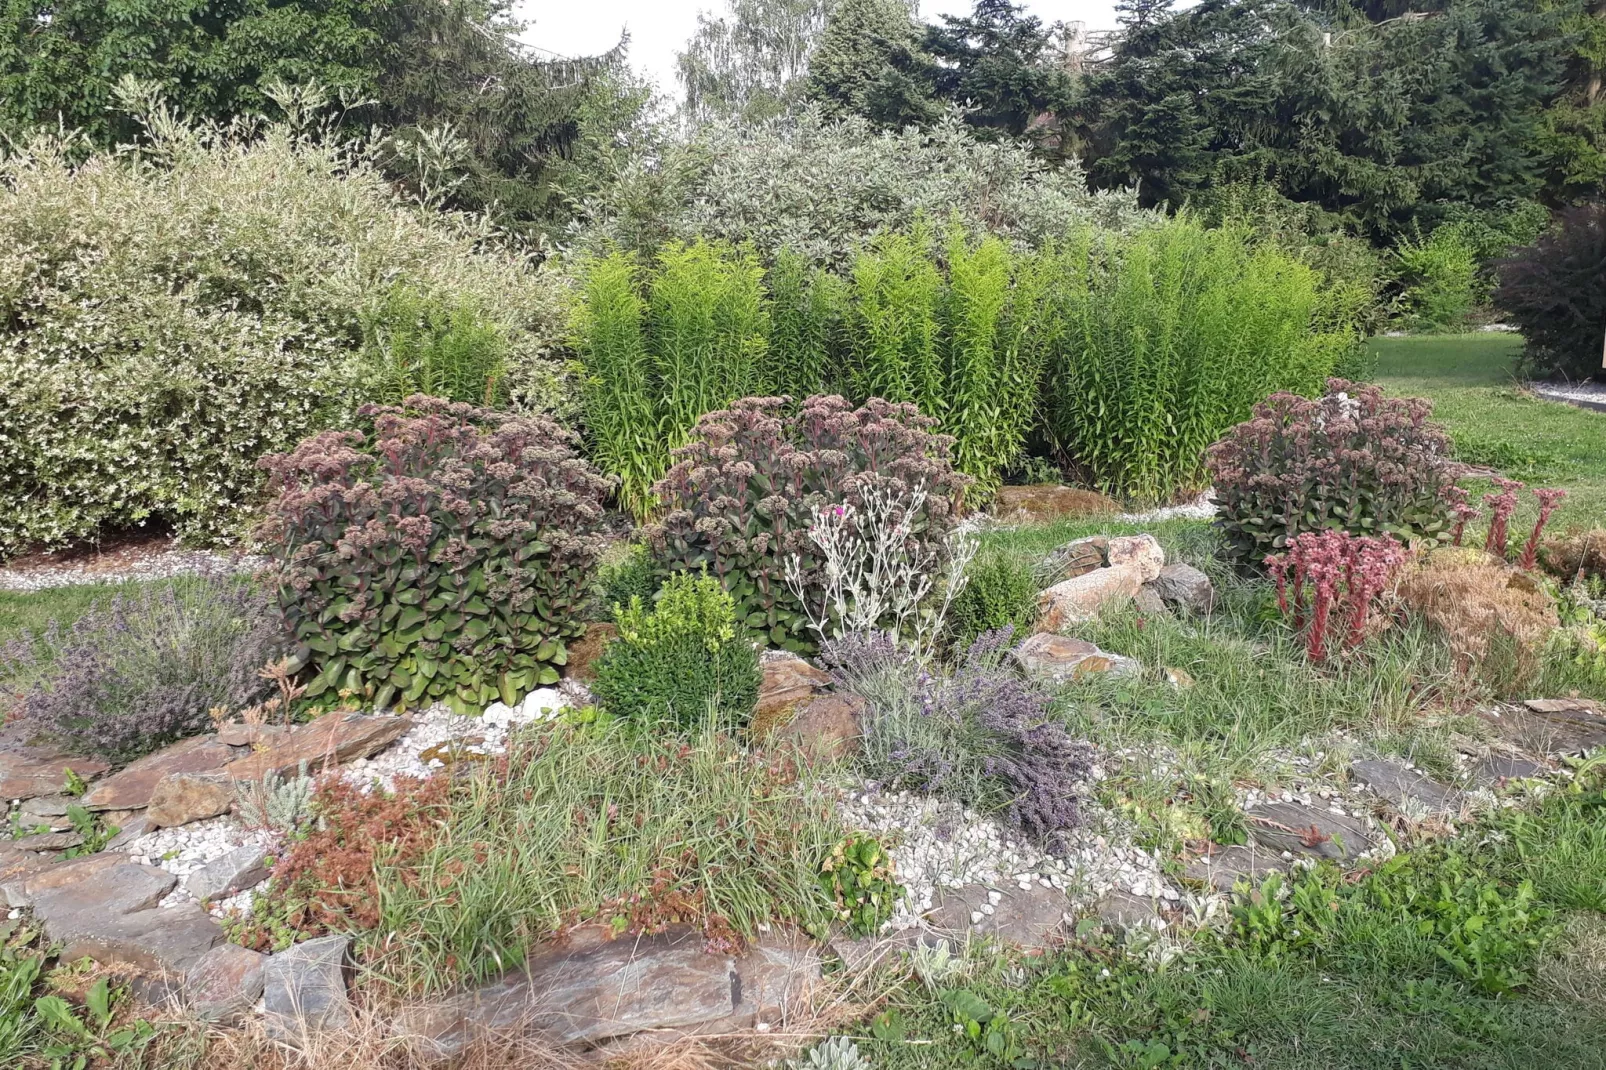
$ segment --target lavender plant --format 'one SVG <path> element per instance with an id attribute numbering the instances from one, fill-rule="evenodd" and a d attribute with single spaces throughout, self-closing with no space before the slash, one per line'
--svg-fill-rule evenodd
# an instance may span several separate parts
<path id="1" fill-rule="evenodd" d="M 53 624 L 45 633 L 14 642 L 0 652 L 0 689 L 9 686 L 27 726 L 76 752 L 125 762 L 208 728 L 211 707 L 239 708 L 265 698 L 272 685 L 258 672 L 283 651 L 283 627 L 271 601 L 246 580 L 224 574 L 205 574 L 98 603 L 66 629 Z"/>
<path id="2" fill-rule="evenodd" d="M 951 678 L 937 675 L 883 632 L 855 632 L 826 644 L 821 655 L 840 688 L 866 700 L 861 760 L 868 777 L 886 786 L 943 797 L 974 808 L 1000 814 L 1010 826 L 1051 848 L 1058 834 L 1079 824 L 1079 787 L 1090 771 L 1091 751 L 1087 744 L 1073 740 L 1053 717 L 1050 696 L 1027 681 L 1006 662 L 1014 629 L 1008 627 L 983 634 L 969 647 Z"/>

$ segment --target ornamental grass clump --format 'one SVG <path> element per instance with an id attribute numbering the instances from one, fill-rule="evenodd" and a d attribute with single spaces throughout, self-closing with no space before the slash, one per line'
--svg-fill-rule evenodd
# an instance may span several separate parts
<path id="1" fill-rule="evenodd" d="M 497 698 L 510 704 L 537 685 L 554 683 L 566 658 L 564 640 L 584 631 L 579 618 L 602 546 L 598 531 L 609 483 L 575 453 L 575 436 L 543 417 L 520 417 L 415 395 L 403 407 L 367 406 L 360 411 L 373 432 L 321 432 L 290 452 L 263 459 L 275 498 L 259 534 L 276 558 L 279 602 L 294 642 L 312 674 L 305 695 L 314 700 L 348 690 L 379 706 L 414 707 L 443 701 L 459 713 L 475 713 Z"/>
<path id="2" fill-rule="evenodd" d="M 755 644 L 736 629 L 733 602 L 717 580 L 707 575 L 679 573 L 667 579 L 649 610 L 638 595 L 628 606 L 616 605 L 613 611 L 619 634 L 598 659 L 591 692 L 608 713 L 642 725 L 661 720 L 693 727 L 712 712 L 721 723 L 745 725 L 756 703 L 760 674 Z"/>
<path id="3" fill-rule="evenodd" d="M 908 525 L 903 557 L 944 568 L 956 507 L 967 480 L 952 469 L 949 437 L 935 434 L 935 422 L 910 405 L 874 400 L 856 409 L 838 395 L 809 397 L 793 415 L 785 398 L 744 398 L 727 410 L 709 413 L 699 420 L 689 443 L 676 452 L 677 463 L 654 489 L 667 511 L 646 533 L 650 554 L 664 573 L 706 567 L 735 599 L 737 628 L 757 641 L 791 649 L 809 648 L 809 620 L 827 611 L 824 557 L 809 535 L 818 508 L 841 504 L 864 508 L 866 492 L 873 488 L 907 502 L 917 487 L 924 493 Z M 794 559 L 802 597 L 787 584 L 787 569 Z"/>
<path id="4" fill-rule="evenodd" d="M 882 633 L 854 633 L 825 645 L 821 657 L 841 688 L 866 700 L 860 760 L 866 776 L 890 789 L 917 791 L 1001 815 L 1009 825 L 1052 848 L 1057 834 L 1080 824 L 1079 798 L 1091 764 L 1092 748 L 1071 738 L 1053 715 L 1051 698 L 1008 663 L 1012 628 L 985 633 L 968 648 L 951 678 L 934 674 L 920 660 Z"/>
<path id="5" fill-rule="evenodd" d="M 1302 532 L 1336 530 L 1360 536 L 1383 535 L 1432 544 L 1447 537 L 1452 512 L 1458 501 L 1446 462 L 1452 452 L 1449 438 L 1430 420 L 1431 403 L 1421 398 L 1388 398 L 1376 387 L 1332 378 L 1323 397 L 1313 400 L 1286 393 L 1275 394 L 1256 407 L 1254 417 L 1236 427 L 1208 450 L 1207 461 L 1214 480 L 1219 525 L 1226 536 L 1229 550 L 1242 561 L 1257 562 L 1285 548 Z"/>
<path id="6" fill-rule="evenodd" d="M 283 627 L 270 599 L 242 577 L 220 574 L 204 574 L 117 595 L 95 605 L 66 629 L 53 625 L 46 633 L 16 641 L 0 650 L 0 692 L 9 691 L 28 731 L 47 736 L 73 752 L 120 762 L 136 759 L 169 743 L 210 729 L 209 711 L 216 707 L 237 710 L 266 698 L 272 686 L 260 672 L 283 651 Z"/>
<path id="7" fill-rule="evenodd" d="M 1304 632 L 1308 659 L 1317 664 L 1325 663 L 1333 649 L 1353 650 L 1368 636 L 1372 608 L 1406 558 L 1405 547 L 1388 536 L 1353 536 L 1347 532 L 1330 530 L 1300 534 L 1289 541 L 1287 553 L 1268 556 L 1264 562 L 1275 580 L 1279 608 L 1297 631 Z M 1336 635 L 1336 646 L 1328 640 Z"/>

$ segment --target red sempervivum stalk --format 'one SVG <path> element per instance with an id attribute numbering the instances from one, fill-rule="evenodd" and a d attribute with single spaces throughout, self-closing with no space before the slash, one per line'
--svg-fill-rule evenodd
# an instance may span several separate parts
<path id="1" fill-rule="evenodd" d="M 1356 647 L 1364 639 L 1371 608 L 1407 555 L 1402 545 L 1390 537 L 1354 536 L 1340 530 L 1304 533 L 1290 541 L 1287 554 L 1279 557 L 1273 569 L 1279 585 L 1279 604 L 1295 629 L 1304 629 L 1307 655 L 1317 665 L 1325 662 L 1329 652 L 1329 635 L 1340 633 L 1344 649 Z M 1297 579 L 1291 592 L 1285 588 L 1284 573 L 1291 563 Z M 1310 605 L 1304 604 L 1307 591 Z"/>
<path id="2" fill-rule="evenodd" d="M 1525 486 L 1521 481 L 1497 478 L 1493 482 L 1500 488 L 1499 493 L 1486 494 L 1483 500 L 1491 509 L 1491 519 L 1484 551 L 1498 556 L 1504 561 L 1508 556 L 1507 546 L 1509 519 L 1517 505 L 1516 492 Z"/>
<path id="3" fill-rule="evenodd" d="M 1519 562 L 1519 567 L 1531 571 L 1537 566 L 1537 551 L 1542 533 L 1551 515 L 1567 495 L 1567 491 L 1560 489 L 1536 489 L 1534 493 L 1540 504 L 1540 512 L 1535 525 L 1523 549 Z"/>

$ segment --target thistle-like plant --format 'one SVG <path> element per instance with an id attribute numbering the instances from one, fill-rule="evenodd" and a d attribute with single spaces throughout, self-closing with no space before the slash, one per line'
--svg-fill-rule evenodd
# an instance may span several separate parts
<path id="1" fill-rule="evenodd" d="M 966 966 L 963 954 L 955 955 L 947 940 L 939 940 L 934 943 L 919 942 L 910 950 L 909 961 L 913 972 L 929 990 L 934 992 L 946 987 L 965 972 Z"/>
<path id="2" fill-rule="evenodd" d="M 299 764 L 297 776 L 286 779 L 273 772 L 259 780 L 243 781 L 236 786 L 236 809 L 242 822 L 248 827 L 266 828 L 291 836 L 312 818 L 312 803 L 314 795 L 314 780 L 308 773 L 308 762 L 304 760 Z"/>

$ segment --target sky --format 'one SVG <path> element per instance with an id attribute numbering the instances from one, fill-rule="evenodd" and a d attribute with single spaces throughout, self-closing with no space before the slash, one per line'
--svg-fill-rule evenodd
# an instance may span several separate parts
<path id="1" fill-rule="evenodd" d="M 674 73 L 675 56 L 695 30 L 698 10 L 724 13 L 724 0 L 519 0 L 517 16 L 529 26 L 523 40 L 542 49 L 565 56 L 596 54 L 613 46 L 623 28 L 630 32 L 629 58 L 633 66 L 657 82 L 664 93 L 679 93 Z M 1115 28 L 1114 0 L 1026 0 L 1026 9 L 1046 22 L 1082 20 L 1090 31 Z M 972 0 L 922 0 L 919 15 L 929 21 L 941 14 L 968 14 Z"/>

